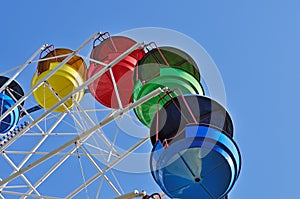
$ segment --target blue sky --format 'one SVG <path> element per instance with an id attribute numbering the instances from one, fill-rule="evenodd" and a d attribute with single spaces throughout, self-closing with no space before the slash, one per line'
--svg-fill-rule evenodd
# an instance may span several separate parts
<path id="1" fill-rule="evenodd" d="M 24 1 L 18 0 L 1 2 L 0 11 L 0 69 L 7 69 L 25 62 L 32 53 L 40 46 L 45 43 L 53 43 L 59 46 L 69 47 L 74 49 L 92 34 L 98 31 L 108 31 L 114 34 L 134 28 L 149 27 L 161 27 L 176 30 L 194 39 L 206 49 L 218 67 L 223 79 L 226 90 L 227 100 L 227 107 L 234 121 L 235 127 L 235 139 L 239 146 L 242 154 L 243 163 L 240 177 L 230 195 L 231 199 L 276 198 L 296 198 L 298 191 L 299 168 L 298 141 L 300 137 L 297 127 L 299 114 L 299 70 L 300 23 L 299 2 L 291 0 L 283 1 L 276 0 L 230 1 L 173 1 L 169 0 L 161 1 L 90 1 L 69 0 L 61 1 Z"/>

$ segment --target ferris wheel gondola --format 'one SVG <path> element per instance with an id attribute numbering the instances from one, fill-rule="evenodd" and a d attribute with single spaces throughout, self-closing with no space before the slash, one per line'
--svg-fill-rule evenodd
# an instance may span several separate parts
<path id="1" fill-rule="evenodd" d="M 15 103 L 17 101 L 24 95 L 24 92 L 20 85 L 15 81 L 13 79 L 2 93 L 0 93 L 0 115 L 1 115 L 11 108 Z M 2 121 L 1 119 L 0 128 L 0 134 L 6 133 L 7 132 L 13 129 L 17 124 L 19 120 L 20 116 L 20 106 L 18 106 L 13 109 L 10 113 L 10 114 L 6 116 Z M 4 76 L 0 76 L 0 87 L 1 87 L 7 82 L 8 82 L 9 78 Z M 21 105 L 22 106 L 24 105 L 24 101 Z"/>

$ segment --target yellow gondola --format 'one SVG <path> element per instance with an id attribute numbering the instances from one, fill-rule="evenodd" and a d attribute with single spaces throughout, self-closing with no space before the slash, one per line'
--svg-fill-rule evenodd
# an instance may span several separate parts
<path id="1" fill-rule="evenodd" d="M 45 109 L 49 109 L 58 102 L 58 101 L 66 96 L 74 90 L 85 81 L 87 68 L 85 62 L 81 57 L 77 56 L 73 56 L 70 60 L 44 82 L 45 83 L 32 93 L 37 102 L 41 106 Z M 45 60 L 39 62 L 37 67 L 37 71 L 32 78 L 31 87 L 33 87 L 38 83 L 62 62 L 67 56 L 69 54 L 73 52 L 72 50 L 63 48 L 58 48 L 50 51 L 44 56 L 40 58 L 45 59 Z M 84 89 L 75 94 L 69 99 L 64 103 L 65 107 L 62 105 L 55 109 L 54 112 L 62 112 L 66 111 L 66 108 L 70 109 L 74 104 L 73 100 L 80 101 L 84 95 Z M 62 57 L 61 55 L 67 55 Z"/>

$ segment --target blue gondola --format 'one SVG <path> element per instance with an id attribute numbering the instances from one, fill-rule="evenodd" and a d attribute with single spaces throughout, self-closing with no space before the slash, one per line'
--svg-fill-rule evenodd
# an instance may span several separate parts
<path id="1" fill-rule="evenodd" d="M 15 81 L 13 80 L 0 95 L 0 115 L 2 115 L 12 107 L 16 102 L 18 100 L 23 96 L 24 96 L 24 92 L 20 85 Z M 15 127 L 19 120 L 20 116 L 20 107 L 16 107 L 0 122 L 0 134 L 6 133 L 7 132 Z M 9 79 L 9 78 L 2 76 L 0 76 L 0 87 L 2 87 Z M 21 105 L 24 105 L 24 102 L 22 102 Z"/>
<path id="2" fill-rule="evenodd" d="M 218 103 L 206 97 L 194 95 L 188 96 L 180 96 L 169 101 L 156 115 L 151 124 L 151 138 L 153 146 L 150 165 L 154 179 L 161 188 L 169 197 L 185 199 L 201 198 L 224 198 L 232 188 L 239 175 L 241 167 L 241 158 L 239 150 L 232 138 L 233 134 L 233 128 L 232 121 L 227 111 Z"/>

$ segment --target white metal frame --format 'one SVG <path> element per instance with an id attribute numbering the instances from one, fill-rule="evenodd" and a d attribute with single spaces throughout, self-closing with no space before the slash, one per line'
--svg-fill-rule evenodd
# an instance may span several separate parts
<path id="1" fill-rule="evenodd" d="M 88 59 L 104 66 L 104 68 L 99 71 L 69 94 L 61 99 L 57 96 L 59 100 L 56 104 L 38 116 L 33 116 L 27 113 L 28 117 L 31 121 L 26 127 L 22 129 L 19 133 L 0 148 L 3 160 L 7 162 L 13 170 L 11 174 L 0 180 L 0 198 L 5 198 L 6 195 L 20 196 L 22 198 L 32 197 L 33 198 L 60 198 L 51 195 L 51 193 L 40 193 L 38 189 L 57 169 L 71 157 L 85 157 L 97 172 L 91 177 L 84 181 L 80 186 L 76 187 L 66 196 L 62 196 L 61 198 L 72 198 L 85 189 L 97 179 L 102 178 L 111 188 L 116 193 L 114 197 L 123 195 L 120 186 L 118 182 L 113 182 L 107 174 L 111 170 L 121 161 L 146 142 L 149 137 L 143 138 L 133 145 L 124 153 L 120 153 L 114 146 L 114 142 L 117 137 L 116 134 L 112 142 L 107 138 L 101 129 L 106 125 L 153 97 L 167 90 L 167 88 L 161 89 L 157 89 L 146 96 L 135 102 L 123 107 L 111 68 L 125 57 L 135 50 L 144 46 L 144 43 L 137 43 L 110 63 L 106 64 L 96 60 Z M 65 107 L 67 111 L 58 115 L 57 121 L 44 130 L 41 123 L 52 114 L 55 109 L 62 105 L 75 94 L 85 88 L 96 79 L 108 70 L 110 71 L 113 84 L 117 94 L 117 98 L 120 109 L 114 110 L 108 114 L 98 123 L 89 117 L 88 111 L 85 111 L 78 102 L 73 99 L 74 105 L 77 109 L 78 113 L 70 111 Z M 42 85 L 51 86 L 44 83 L 56 72 L 75 55 L 79 56 L 78 52 L 88 45 L 90 42 L 101 34 L 99 32 L 94 34 L 84 42 L 76 50 L 69 54 L 60 56 L 67 56 L 59 65 L 33 87 L 7 111 L 0 116 L 1 121 L 14 109 L 19 106 L 32 95 L 32 93 Z M 82 132 L 79 134 L 70 132 L 53 133 L 55 128 L 63 121 L 66 116 L 69 116 L 80 125 L 80 123 L 75 116 L 80 113 L 86 120 L 87 126 L 81 128 Z M 109 147 L 108 151 L 103 150 L 105 154 L 90 154 L 83 146 L 86 140 L 96 133 L 99 135 L 104 143 Z M 54 157 L 60 157 L 56 163 L 38 179 L 32 182 L 25 174 L 46 161 Z M 18 69 L 4 85 L 0 88 L 0 92 L 4 91 L 11 82 L 17 79 L 20 74 L 31 64 L 41 60 L 34 60 L 37 56 L 47 45 L 43 45 L 22 65 Z M 39 139 L 32 147 L 30 151 L 14 150 L 10 148 L 18 144 L 17 140 L 21 138 L 32 137 Z M 55 136 L 69 138 L 66 142 L 55 148 L 49 148 L 48 151 L 39 151 L 42 145 L 51 137 Z M 107 156 L 107 166 L 99 165 L 95 160 L 95 156 Z M 25 155 L 25 157 L 17 164 L 10 156 L 13 155 Z M 9 184 L 16 179 L 22 179 L 24 184 L 16 185 Z M 29 160 L 35 155 L 42 156 L 34 161 Z M 17 189 L 27 189 L 23 192 L 13 191 Z M 29 132 L 33 129 L 39 129 L 40 132 Z M 96 192 L 100 194 L 101 184 Z M 78 150 L 82 151 L 79 154 Z"/>

